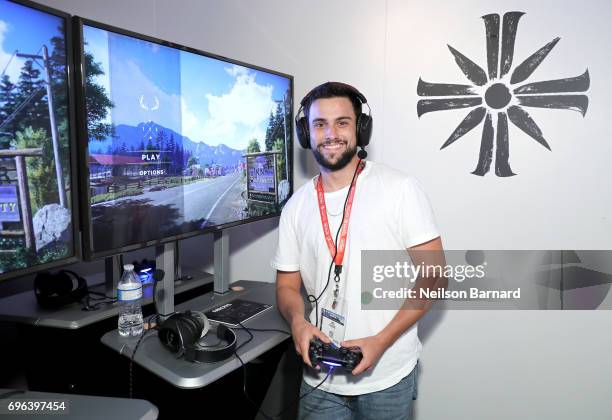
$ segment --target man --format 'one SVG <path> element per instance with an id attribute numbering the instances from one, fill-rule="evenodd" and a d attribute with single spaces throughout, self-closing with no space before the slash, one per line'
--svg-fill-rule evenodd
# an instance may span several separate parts
<path id="1" fill-rule="evenodd" d="M 360 161 L 372 130 L 371 116 L 361 112 L 366 98 L 352 86 L 336 82 L 328 82 L 313 89 L 302 101 L 303 117 L 298 114 L 296 125 L 300 142 L 303 146 L 311 148 L 320 169 L 320 174 L 300 188 L 286 204 L 280 220 L 278 249 L 271 265 L 277 269 L 277 302 L 280 311 L 290 326 L 296 350 L 308 367 L 313 368 L 308 355 L 309 342 L 314 336 L 328 343 L 332 341 L 346 347 L 359 346 L 364 358 L 350 374 L 331 373 L 310 369 L 305 369 L 299 409 L 300 418 L 339 420 L 353 418 L 399 419 L 409 418 L 416 393 L 417 363 L 421 347 L 417 334 L 416 322 L 425 312 L 425 308 L 398 310 L 362 310 L 361 305 L 361 250 L 390 250 L 407 249 L 412 258 L 416 251 L 442 251 L 441 241 L 428 200 L 417 181 L 413 178 L 380 164 Z M 304 316 L 305 308 L 300 292 L 302 283 L 315 304 L 308 321 Z M 334 314 L 335 324 L 325 317 L 326 312 Z M 339 228 L 346 223 L 348 227 L 347 233 Z M 358 144 L 362 150 L 357 154 Z"/>

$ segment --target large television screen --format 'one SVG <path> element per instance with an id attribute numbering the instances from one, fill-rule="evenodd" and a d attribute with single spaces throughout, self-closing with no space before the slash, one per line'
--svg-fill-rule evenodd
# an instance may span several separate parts
<path id="1" fill-rule="evenodd" d="M 82 76 L 79 84 L 83 93 L 83 153 L 81 157 L 87 190 L 82 200 L 87 205 L 83 208 L 86 258 L 95 258 L 259 219 L 278 215 L 292 191 L 292 76 L 246 64 L 82 19 L 76 19 L 76 30 L 80 31 Z"/>
<path id="2" fill-rule="evenodd" d="M 76 261 L 75 230 L 75 217 L 72 206 L 74 193 L 72 147 L 70 84 L 69 70 L 71 65 L 70 22 L 67 14 L 29 2 L 0 0 L 0 279 L 18 276 L 55 265 Z"/>

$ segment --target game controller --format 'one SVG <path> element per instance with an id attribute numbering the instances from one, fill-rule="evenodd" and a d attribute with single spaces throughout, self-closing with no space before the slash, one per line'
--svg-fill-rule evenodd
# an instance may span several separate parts
<path id="1" fill-rule="evenodd" d="M 315 337 L 310 341 L 309 352 L 309 357 L 313 366 L 325 366 L 339 368 L 346 371 L 352 371 L 361 361 L 363 357 L 361 350 L 357 347 L 337 347 L 331 343 L 326 343 Z"/>

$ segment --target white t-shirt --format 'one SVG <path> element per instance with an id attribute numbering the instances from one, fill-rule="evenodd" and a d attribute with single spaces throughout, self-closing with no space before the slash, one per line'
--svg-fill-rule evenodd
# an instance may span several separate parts
<path id="1" fill-rule="evenodd" d="M 368 337 L 379 333 L 395 316 L 397 310 L 361 310 L 361 250 L 401 250 L 430 241 L 439 235 L 428 198 L 415 178 L 381 164 L 368 161 L 358 180 L 350 220 L 342 273 L 341 289 L 347 303 L 346 315 L 345 340 Z M 325 241 L 319 211 L 314 181 L 316 177 L 297 190 L 284 207 L 279 223 L 279 241 L 276 254 L 271 262 L 272 267 L 281 271 L 299 271 L 307 293 L 318 296 L 325 286 L 332 257 Z M 421 348 L 416 324 L 409 329 L 385 352 L 371 371 L 356 376 L 334 373 L 319 388 L 328 392 L 344 395 L 358 395 L 383 390 L 394 385 L 411 372 L 417 362 Z M 331 233 L 334 240 L 342 217 L 342 210 L 348 190 L 348 186 L 344 189 L 325 194 Z M 307 368 L 304 373 L 304 380 L 311 386 L 317 386 L 325 376 L 324 371 L 318 374 Z M 333 272 L 326 293 L 320 298 L 319 311 L 330 300 L 334 286 Z M 314 304 L 309 319 L 315 324 Z"/>

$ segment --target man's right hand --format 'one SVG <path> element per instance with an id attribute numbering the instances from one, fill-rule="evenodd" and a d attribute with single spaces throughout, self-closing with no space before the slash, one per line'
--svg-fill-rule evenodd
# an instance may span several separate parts
<path id="1" fill-rule="evenodd" d="M 322 331 L 306 320 L 302 318 L 303 319 L 298 319 L 292 324 L 291 329 L 296 351 L 298 354 L 302 356 L 304 363 L 311 367 L 313 367 L 309 357 L 309 349 L 310 341 L 313 337 L 317 337 L 326 343 L 331 343 L 331 340 Z"/>

